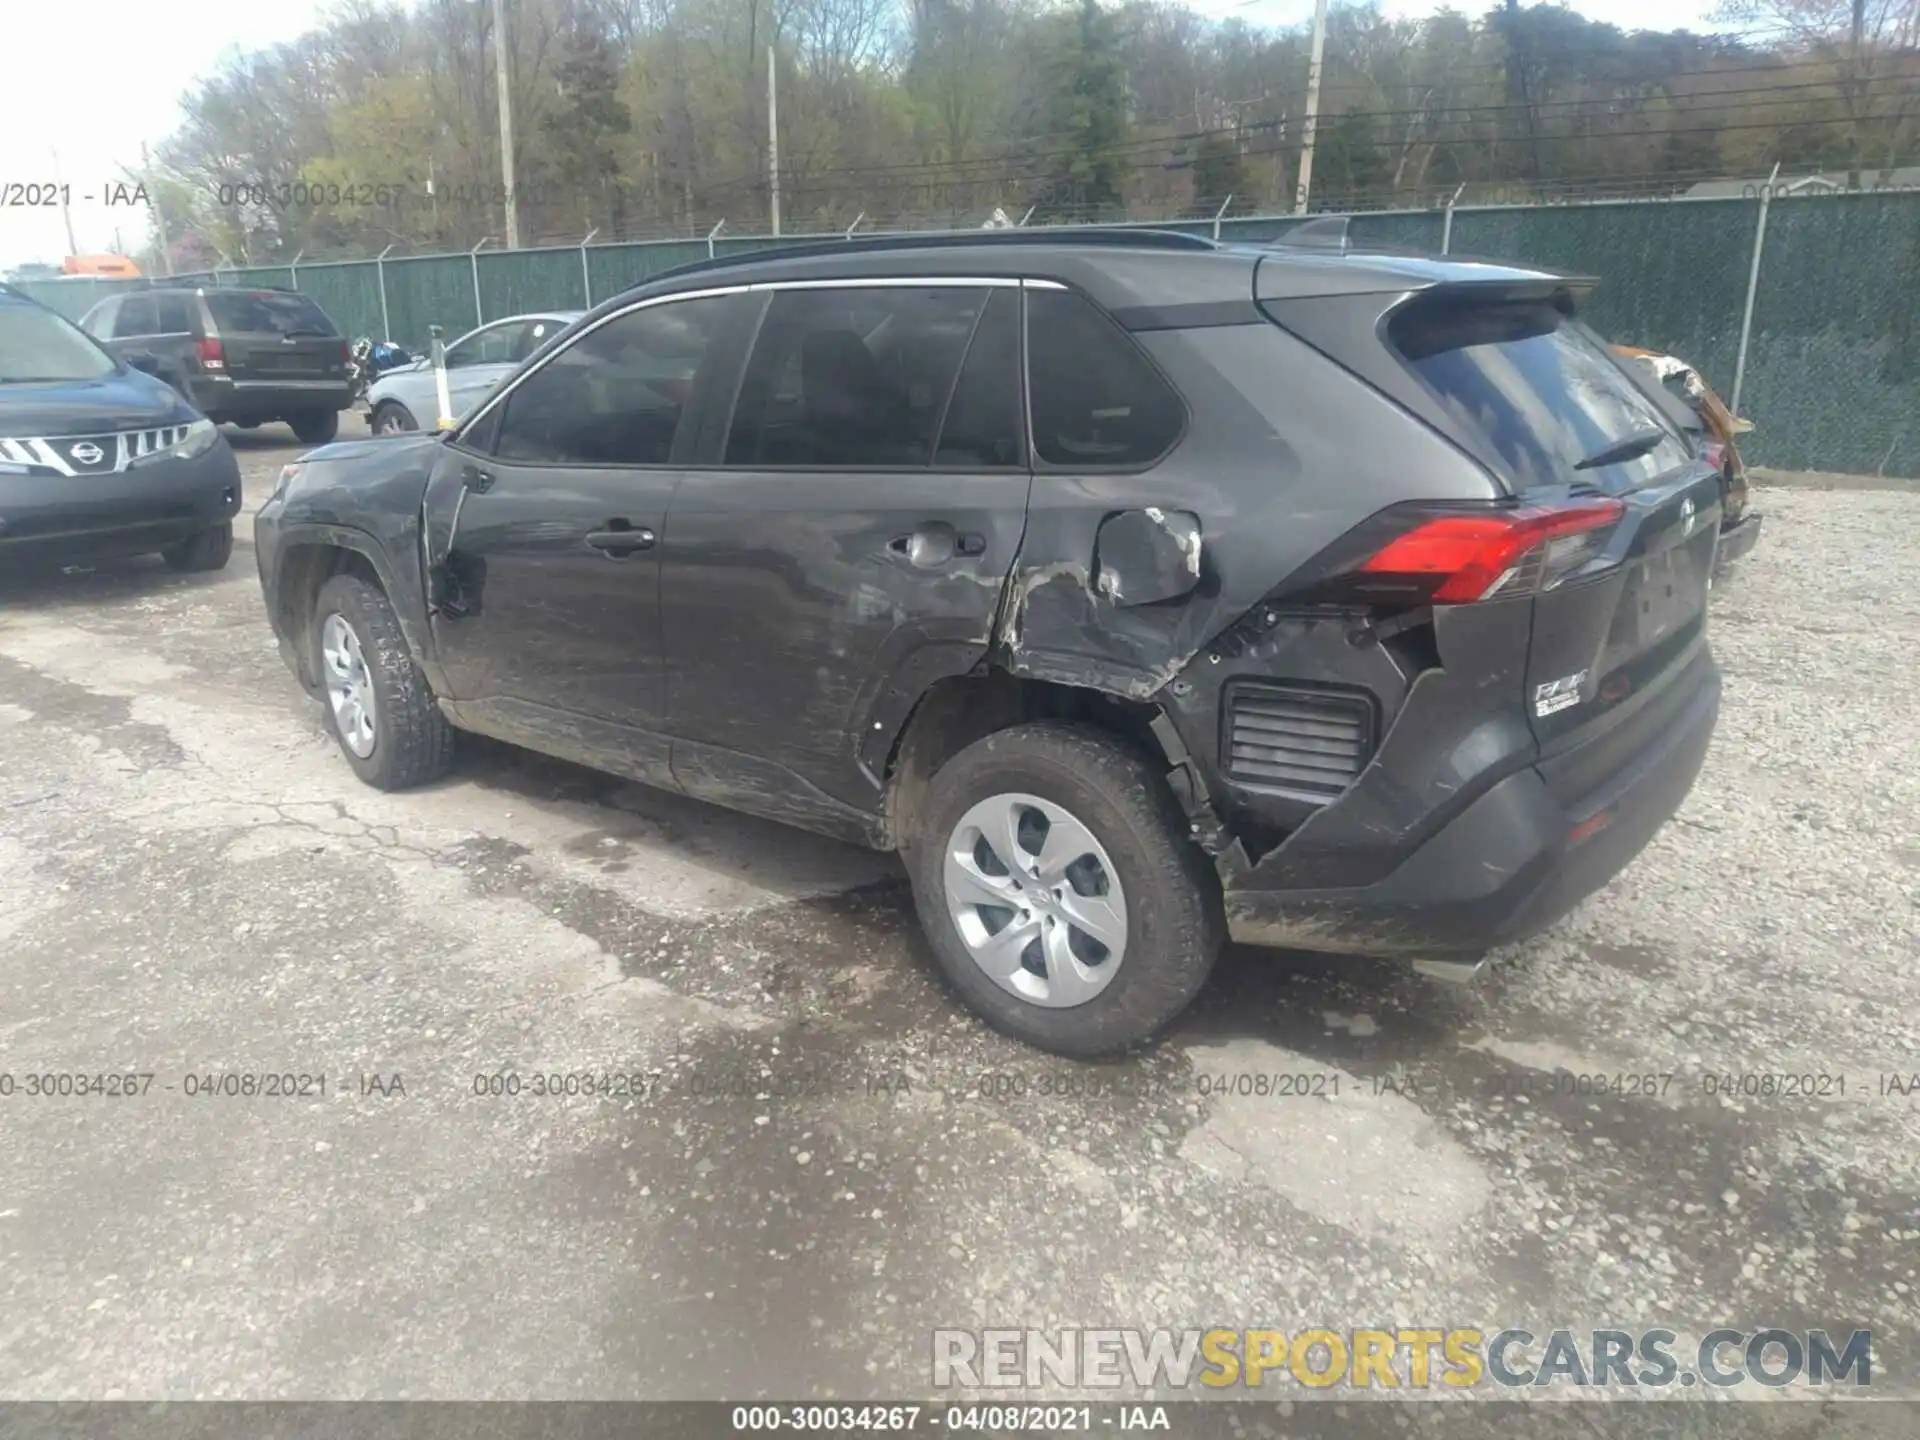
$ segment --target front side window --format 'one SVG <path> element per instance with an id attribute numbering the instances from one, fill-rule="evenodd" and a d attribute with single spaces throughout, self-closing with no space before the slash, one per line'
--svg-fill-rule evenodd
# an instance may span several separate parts
<path id="1" fill-rule="evenodd" d="M 0 384 L 92 380 L 113 374 L 117 366 L 111 356 L 71 322 L 53 312 L 33 304 L 0 302 Z"/>
<path id="2" fill-rule="evenodd" d="M 745 372 L 728 437 L 724 463 L 739 467 L 927 468 L 961 365 L 992 290 L 986 287 L 856 287 L 785 290 L 772 296 Z"/>
<path id="3" fill-rule="evenodd" d="M 508 395 L 493 452 L 499 459 L 538 464 L 615 465 L 664 465 L 671 461 L 676 436 L 702 366 L 734 296 L 711 296 L 647 306 L 606 322 L 554 355 Z"/>
<path id="4" fill-rule="evenodd" d="M 529 322 L 511 321 L 489 327 L 467 336 L 448 349 L 445 362 L 449 369 L 478 365 L 515 363 L 530 353 L 525 343 Z"/>
<path id="5" fill-rule="evenodd" d="M 1057 467 L 1140 467 L 1156 461 L 1178 440 L 1185 426 L 1184 406 L 1179 396 L 1129 337 L 1087 300 L 1071 292 L 1035 289 L 1028 296 L 1029 380 L 1034 447 L 1038 460 Z"/>

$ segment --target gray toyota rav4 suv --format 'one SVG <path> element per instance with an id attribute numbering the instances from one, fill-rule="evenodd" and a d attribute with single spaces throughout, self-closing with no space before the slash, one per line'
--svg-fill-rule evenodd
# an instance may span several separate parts
<path id="1" fill-rule="evenodd" d="M 1321 248 L 1225 246 L 1175 234 L 1083 232 L 842 244 L 693 267 L 609 300 L 531 358 L 454 432 L 334 444 L 288 467 L 256 523 L 260 580 L 284 653 L 364 780 L 387 789 L 422 783 L 450 766 L 456 727 L 903 855 L 934 956 L 954 988 L 994 1025 L 1061 1054 L 1100 1055 L 1150 1037 L 1195 996 L 1224 940 L 1396 957 L 1464 975 L 1487 948 L 1538 931 L 1619 872 L 1681 803 L 1706 755 L 1721 688 L 1704 629 L 1719 517 L 1718 480 L 1687 434 L 1577 317 L 1586 282 L 1527 269 Z"/>

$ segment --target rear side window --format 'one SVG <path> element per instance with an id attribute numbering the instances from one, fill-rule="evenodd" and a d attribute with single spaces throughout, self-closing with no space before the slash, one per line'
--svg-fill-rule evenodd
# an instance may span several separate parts
<path id="1" fill-rule="evenodd" d="M 1411 304 L 1391 320 L 1388 334 L 1397 352 L 1458 422 L 1484 438 L 1501 461 L 1509 481 L 1519 490 L 1584 481 L 1609 490 L 1627 490 L 1650 482 L 1685 461 L 1690 453 L 1669 416 L 1624 373 L 1598 337 L 1551 303 L 1466 301 L 1445 298 Z"/>
<path id="2" fill-rule="evenodd" d="M 114 323 L 114 336 L 119 337 L 147 336 L 158 333 L 159 327 L 156 304 L 152 296 L 145 295 L 125 297 Z"/>
<path id="3" fill-rule="evenodd" d="M 307 296 L 289 292 L 210 291 L 204 297 L 217 329 L 226 333 L 244 333 L 333 336 L 337 332 L 325 313 Z"/>
<path id="4" fill-rule="evenodd" d="M 770 302 L 744 375 L 725 454 L 726 465 L 749 467 L 924 468 L 931 463 L 936 437 L 990 289 L 890 287 L 788 290 L 776 293 Z"/>
<path id="5" fill-rule="evenodd" d="M 158 333 L 175 334 L 193 333 L 195 328 L 191 298 L 185 294 L 169 293 L 156 296 Z"/>
<path id="6" fill-rule="evenodd" d="M 933 460 L 935 468 L 973 470 L 1019 467 L 1023 464 L 1023 425 L 1020 377 L 1019 295 L 1011 288 L 994 289 L 978 324 L 946 410 Z"/>
<path id="7" fill-rule="evenodd" d="M 1033 442 L 1037 459 L 1056 467 L 1142 467 L 1160 459 L 1178 440 L 1186 423 L 1183 403 L 1175 391 L 1128 336 L 1084 298 L 1066 291 L 1034 290 L 1028 294 L 1028 345 Z"/>

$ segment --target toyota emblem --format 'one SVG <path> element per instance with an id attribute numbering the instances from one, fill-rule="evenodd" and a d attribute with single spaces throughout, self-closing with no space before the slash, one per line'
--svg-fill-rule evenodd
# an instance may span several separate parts
<path id="1" fill-rule="evenodd" d="M 82 441 L 72 447 L 70 453 L 73 460 L 84 465 L 95 465 L 103 459 L 105 452 L 98 446 L 90 442 Z"/>
<path id="2" fill-rule="evenodd" d="M 1695 528 L 1696 520 L 1695 504 L 1690 497 L 1682 501 L 1680 511 L 1683 527 L 1683 537 L 1690 537 Z"/>

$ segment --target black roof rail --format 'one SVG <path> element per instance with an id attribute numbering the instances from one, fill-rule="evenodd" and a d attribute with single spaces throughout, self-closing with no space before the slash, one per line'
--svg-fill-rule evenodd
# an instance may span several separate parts
<path id="1" fill-rule="evenodd" d="M 765 262 L 825 256 L 874 254 L 892 251 L 980 246 L 1065 245 L 1199 252 L 1209 252 L 1222 248 L 1210 239 L 1181 232 L 1151 228 L 1062 226 L 1033 229 L 991 229 L 931 232 L 889 236 L 873 236 L 775 246 L 746 253 L 697 261 L 671 268 L 640 282 L 646 286 L 670 278 Z"/>

